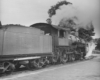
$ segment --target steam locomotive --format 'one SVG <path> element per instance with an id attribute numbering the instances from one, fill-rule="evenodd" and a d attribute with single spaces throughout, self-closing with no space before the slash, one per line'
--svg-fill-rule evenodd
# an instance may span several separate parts
<path id="1" fill-rule="evenodd" d="M 70 33 L 73 32 L 69 29 L 71 28 L 62 28 L 58 26 L 52 25 L 45 23 L 37 23 L 30 26 L 31 27 L 27 27 L 20 25 L 6 25 L 0 28 L 0 72 L 3 73 L 7 72 L 11 73 L 12 72 L 16 69 L 18 69 L 23 65 L 29 69 L 40 68 L 41 68 L 47 65 L 51 64 L 55 64 L 60 63 L 64 64 L 69 61 L 73 61 L 77 60 L 84 59 L 86 54 L 86 47 L 85 42 L 80 39 L 79 40 L 78 33 L 78 32 L 73 33 L 75 34 Z M 77 35 L 75 35 L 76 33 Z"/>

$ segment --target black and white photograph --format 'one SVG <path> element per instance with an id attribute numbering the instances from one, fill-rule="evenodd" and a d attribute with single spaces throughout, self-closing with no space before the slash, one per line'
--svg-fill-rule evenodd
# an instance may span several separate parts
<path id="1" fill-rule="evenodd" d="M 100 80 L 100 0 L 0 0 L 0 80 Z"/>

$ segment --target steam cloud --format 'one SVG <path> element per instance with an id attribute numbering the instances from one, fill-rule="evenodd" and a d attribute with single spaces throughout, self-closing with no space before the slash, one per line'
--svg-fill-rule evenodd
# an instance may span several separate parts
<path id="1" fill-rule="evenodd" d="M 95 49 L 96 45 L 92 40 L 89 44 L 88 42 L 87 53 L 85 57 L 87 58 L 92 55 L 93 50 Z"/>
<path id="2" fill-rule="evenodd" d="M 64 26 L 68 27 L 72 26 L 70 27 L 75 27 L 79 29 L 81 27 L 86 28 L 84 29 L 89 29 L 94 26 L 92 24 L 92 20 L 91 16 L 87 15 L 87 13 L 83 14 L 85 13 L 83 13 L 75 7 L 74 8 L 73 4 L 71 5 L 61 5 L 56 11 L 53 16 L 51 16 L 49 15 L 50 19 L 51 17 L 52 23 L 53 24 L 58 25 L 62 27 L 63 26 L 64 28 Z M 87 44 L 90 45 L 88 47 L 88 51 L 86 57 L 87 57 L 91 56 L 92 52 L 95 47 L 95 44 L 92 42 Z M 75 24 L 72 23 L 71 25 L 68 25 L 68 20 L 72 20 Z"/>

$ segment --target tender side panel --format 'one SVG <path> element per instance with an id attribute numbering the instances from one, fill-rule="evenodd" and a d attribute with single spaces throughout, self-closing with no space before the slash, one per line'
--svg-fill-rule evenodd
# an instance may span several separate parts
<path id="1" fill-rule="evenodd" d="M 51 36 L 47 35 L 43 35 L 45 36 L 41 36 L 40 39 L 41 42 L 40 43 L 41 48 L 43 53 L 49 53 L 47 52 L 52 53 L 52 40 Z"/>
<path id="2" fill-rule="evenodd" d="M 0 29 L 0 56 L 2 54 L 3 42 L 3 31 L 4 30 Z"/>
<path id="3" fill-rule="evenodd" d="M 51 42 L 51 37 L 50 36 L 46 36 L 45 34 L 45 36 L 42 34 L 36 34 L 38 35 L 31 33 L 33 34 L 29 33 L 19 33 L 6 31 L 5 35 L 4 44 L 3 55 L 11 55 L 26 54 L 30 54 L 34 53 L 32 54 L 38 53 L 36 54 L 41 53 L 52 52 L 52 50 L 51 47 L 52 49 Z"/>
<path id="4" fill-rule="evenodd" d="M 38 34 L 44 34 L 44 30 L 43 32 L 42 30 L 30 27 L 26 27 L 16 26 L 9 26 L 7 29 L 8 32 L 20 33 L 33 34 L 37 35 Z"/>

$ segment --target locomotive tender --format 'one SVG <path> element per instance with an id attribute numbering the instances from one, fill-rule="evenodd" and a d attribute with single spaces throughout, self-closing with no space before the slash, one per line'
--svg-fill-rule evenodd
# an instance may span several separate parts
<path id="1" fill-rule="evenodd" d="M 19 25 L 7 25 L 0 28 L 0 72 L 4 72 L 3 73 L 7 72 L 11 72 L 15 69 L 17 69 L 21 67 L 21 65 L 23 65 L 27 67 L 28 69 L 39 68 L 43 68 L 41 67 L 48 65 L 46 64 L 57 63 L 65 63 L 68 61 L 73 61 L 79 59 L 83 59 L 86 54 L 85 49 L 85 43 L 81 43 L 83 42 L 78 38 L 78 35 L 71 35 L 71 31 L 70 28 L 63 28 L 53 25 L 52 25 L 45 23 L 38 23 L 34 24 L 29 27 L 27 27 Z"/>

